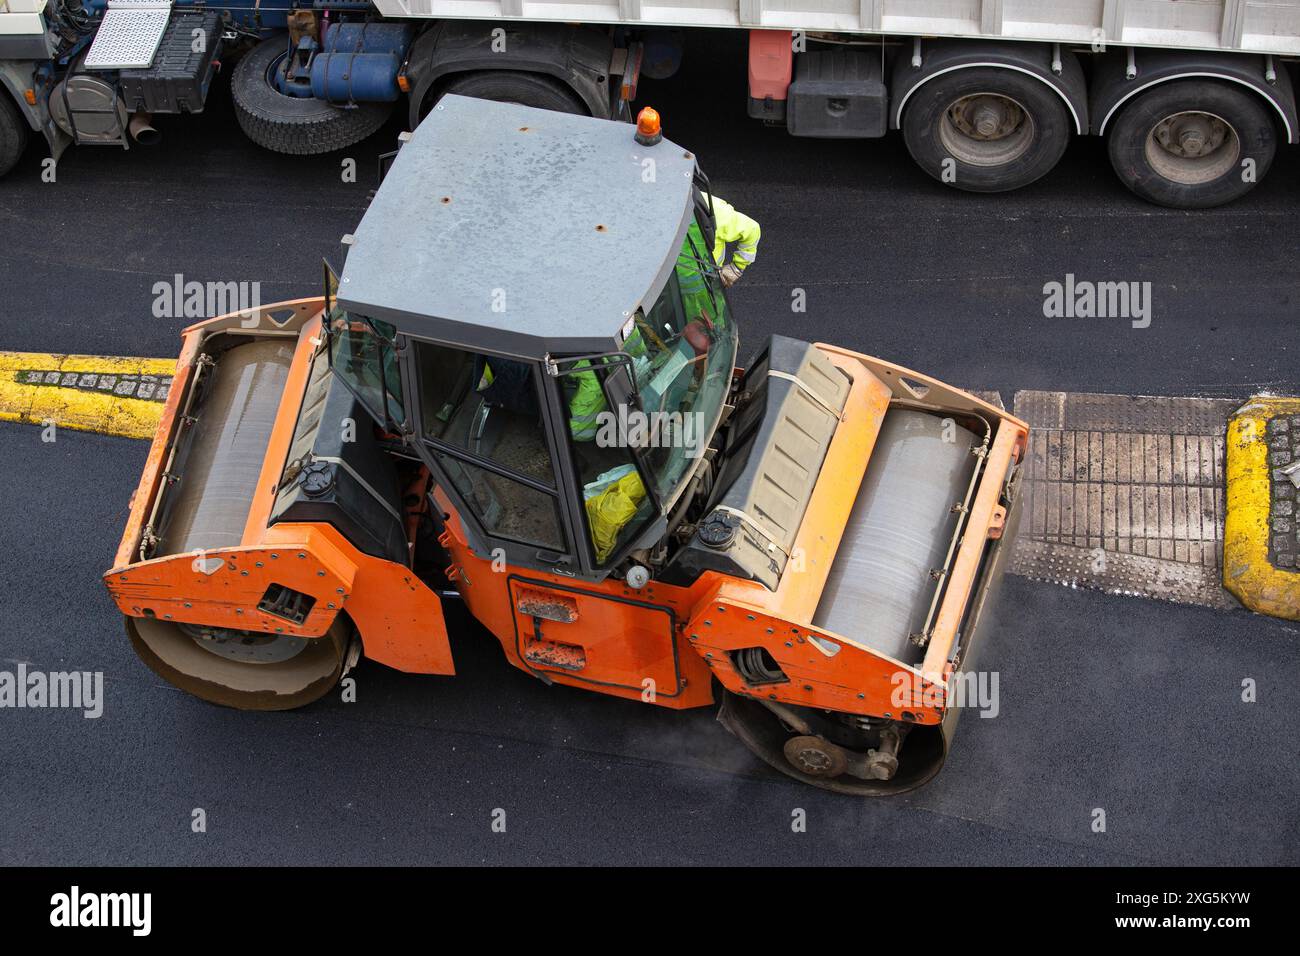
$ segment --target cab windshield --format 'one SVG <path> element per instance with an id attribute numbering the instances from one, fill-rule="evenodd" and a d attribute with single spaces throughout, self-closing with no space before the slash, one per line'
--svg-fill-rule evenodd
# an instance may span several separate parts
<path id="1" fill-rule="evenodd" d="M 737 346 L 736 328 L 730 317 L 715 263 L 697 222 L 691 222 L 675 266 L 658 298 L 648 310 L 639 309 L 624 330 L 622 349 L 630 358 L 639 397 L 642 420 L 631 424 L 629 431 L 641 430 L 638 439 L 630 442 L 642 449 L 656 494 L 662 502 L 673 498 L 684 477 L 704 453 L 723 406 L 732 376 Z"/>

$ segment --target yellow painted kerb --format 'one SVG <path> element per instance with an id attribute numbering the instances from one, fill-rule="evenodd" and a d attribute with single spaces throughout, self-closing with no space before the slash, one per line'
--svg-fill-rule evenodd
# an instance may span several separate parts
<path id="1" fill-rule="evenodd" d="M 1229 421 L 1226 453 L 1227 491 L 1223 559 L 1223 583 L 1245 606 L 1260 613 L 1300 621 L 1300 571 L 1284 570 L 1273 567 L 1268 560 L 1268 543 L 1270 535 L 1270 468 L 1268 457 L 1267 422 L 1275 416 L 1300 414 L 1300 399 L 1256 396 L 1239 409 Z"/>
<path id="2" fill-rule="evenodd" d="M 0 351 L 0 420 L 44 425 L 52 423 L 56 426 L 126 437 L 148 439 L 153 437 L 162 411 L 162 402 L 118 395 L 111 389 L 66 387 L 50 384 L 34 384 L 24 380 L 30 372 L 59 372 L 62 378 L 68 373 L 122 376 L 157 376 L 168 383 L 175 370 L 176 359 L 167 359 L 13 352 Z"/>

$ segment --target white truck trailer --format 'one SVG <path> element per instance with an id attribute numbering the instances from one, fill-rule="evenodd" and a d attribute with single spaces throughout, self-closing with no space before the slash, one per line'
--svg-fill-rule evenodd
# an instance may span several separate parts
<path id="1" fill-rule="evenodd" d="M 294 154 L 344 147 L 374 131 L 404 93 L 412 127 L 448 92 L 607 117 L 630 116 L 639 77 L 668 77 L 680 62 L 686 29 L 712 27 L 748 31 L 748 115 L 801 137 L 872 138 L 900 130 L 915 161 L 942 184 L 971 191 L 1004 191 L 1031 183 L 1051 171 L 1074 135 L 1105 135 L 1116 174 L 1138 196 L 1182 209 L 1222 204 L 1248 192 L 1268 172 L 1279 142 L 1294 143 L 1300 135 L 1291 75 L 1300 47 L 1300 0 L 657 0 L 350 0 L 266 0 L 250 8 L 197 6 L 188 0 L 107 0 L 107 7 L 164 6 L 173 19 L 203 10 L 220 12 L 226 61 L 260 40 L 231 77 L 238 116 L 247 135 L 266 147 Z M 0 0 L 0 75 L 15 107 L 0 101 L 0 172 L 5 168 L 6 123 L 21 113 L 30 129 L 43 130 L 56 153 L 71 140 L 129 145 L 128 129 L 153 132 L 145 106 L 178 83 L 162 66 L 138 67 L 121 83 L 111 69 L 88 69 L 85 52 L 103 29 L 104 0 L 57 0 L 65 45 L 36 70 L 18 60 L 32 53 L 31 32 L 49 13 L 44 0 Z M 96 140 L 94 120 L 109 115 L 109 133 Z M 91 132 L 78 136 L 77 116 Z"/>

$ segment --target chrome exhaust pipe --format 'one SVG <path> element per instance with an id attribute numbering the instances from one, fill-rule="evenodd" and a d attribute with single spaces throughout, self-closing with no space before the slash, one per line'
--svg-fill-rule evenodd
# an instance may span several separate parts
<path id="1" fill-rule="evenodd" d="M 131 115 L 128 125 L 128 131 L 133 140 L 145 146 L 155 145 L 161 140 L 161 135 L 152 125 L 152 117 L 150 113 L 143 111 L 138 111 Z"/>

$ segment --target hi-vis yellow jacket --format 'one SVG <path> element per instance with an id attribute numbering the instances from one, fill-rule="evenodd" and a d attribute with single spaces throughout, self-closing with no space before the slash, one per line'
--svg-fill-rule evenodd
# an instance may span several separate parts
<path id="1" fill-rule="evenodd" d="M 720 268 L 724 263 L 726 244 L 735 244 L 735 250 L 730 261 L 742 272 L 755 259 L 761 231 L 757 221 L 735 209 L 732 205 L 716 196 L 712 196 L 712 204 L 716 221 L 716 230 L 713 256 Z"/>
<path id="2" fill-rule="evenodd" d="M 595 372 L 585 371 L 571 374 L 570 383 L 571 394 L 568 401 L 570 433 L 575 441 L 593 441 L 598 431 L 598 418 L 600 413 L 607 410 L 607 405 L 601 384 Z M 589 368 L 590 362 L 585 359 L 575 364 L 574 368 Z"/>
<path id="3" fill-rule="evenodd" d="M 739 212 L 728 202 L 713 195 L 712 200 L 716 228 L 713 256 L 716 263 L 722 267 L 727 244 L 735 244 L 735 249 L 731 261 L 741 272 L 754 261 L 761 233 L 760 226 L 754 219 Z M 592 441 L 598 429 L 598 414 L 607 409 L 604 394 L 595 372 L 584 371 L 574 374 L 569 400 L 570 432 L 576 441 Z M 701 298 L 706 295 L 703 279 L 690 257 L 692 235 L 700 239 L 698 228 L 692 223 L 679 260 L 678 275 L 683 296 Z M 574 367 L 585 367 L 589 364 L 585 360 Z"/>

